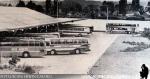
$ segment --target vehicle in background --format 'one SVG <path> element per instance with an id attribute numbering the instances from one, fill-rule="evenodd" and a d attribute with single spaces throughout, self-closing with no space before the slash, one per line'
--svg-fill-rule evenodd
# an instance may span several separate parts
<path id="1" fill-rule="evenodd" d="M 48 55 L 61 54 L 65 54 L 69 52 L 69 54 L 81 54 L 79 53 L 90 51 L 90 45 L 87 38 L 76 37 L 74 38 L 54 38 L 46 39 L 45 42 L 46 43 L 45 48 L 45 53 L 46 51 Z"/>
<path id="2" fill-rule="evenodd" d="M 76 26 L 68 24 L 66 24 L 61 26 L 60 25 L 59 32 L 61 36 L 71 36 L 80 37 L 85 36 L 91 34 L 92 34 L 93 30 L 93 27 L 91 26 L 92 27 L 88 26 Z"/>
<path id="3" fill-rule="evenodd" d="M 44 42 L 42 41 L 18 41 L 20 42 L 16 41 L 18 42 L 14 42 L 10 41 L 12 42 L 0 42 L 0 51 L 1 55 L 6 57 L 15 55 L 20 56 L 25 58 L 34 57 L 43 57 L 41 56 L 45 55 L 44 50 Z"/>
<path id="4" fill-rule="evenodd" d="M 25 33 L 20 35 L 20 36 L 31 37 L 37 37 L 50 38 L 59 38 L 60 36 L 59 32 L 53 32 L 49 33 Z"/>
<path id="5" fill-rule="evenodd" d="M 136 20 L 145 21 L 145 18 L 144 17 L 139 15 L 138 16 L 132 15 L 134 16 L 128 16 L 127 15 L 126 20 Z"/>
<path id="6" fill-rule="evenodd" d="M 138 24 L 128 24 L 114 23 L 107 23 L 106 26 L 106 31 L 110 33 L 117 32 L 121 33 L 125 33 L 129 34 L 134 33 L 136 32 L 136 28 L 140 25 Z"/>

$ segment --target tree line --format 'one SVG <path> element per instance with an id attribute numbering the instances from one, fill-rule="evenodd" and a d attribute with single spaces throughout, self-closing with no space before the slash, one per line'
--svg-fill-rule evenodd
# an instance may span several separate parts
<path id="1" fill-rule="evenodd" d="M 16 7 L 25 7 L 29 8 L 33 10 L 35 10 L 39 12 L 44 13 L 48 15 L 53 15 L 57 14 L 58 6 L 60 3 L 58 3 L 58 0 L 54 0 L 53 2 L 50 0 L 46 0 L 45 5 L 46 3 L 45 7 L 44 7 L 40 5 L 38 5 L 31 0 L 26 4 L 25 3 L 23 0 L 19 0 L 19 1 L 16 5 Z"/>
<path id="2" fill-rule="evenodd" d="M 58 0 L 47 0 L 43 3 L 45 4 L 44 6 L 38 5 L 32 1 L 31 0 L 25 4 L 26 3 L 22 0 L 19 0 L 18 5 L 17 3 L 16 7 L 27 7 L 34 10 L 44 13 L 51 16 L 58 16 L 56 15 L 67 17 L 65 16 L 74 17 L 80 17 L 89 18 L 106 17 L 107 15 L 107 9 L 108 11 L 109 16 L 118 16 L 118 14 L 122 14 L 124 16 L 129 12 L 127 11 L 131 11 L 133 13 L 137 11 L 141 13 L 140 14 L 144 13 L 144 7 L 140 5 L 140 1 L 138 0 L 132 0 L 132 3 L 127 3 L 127 0 L 120 0 L 119 3 L 115 4 L 115 2 L 111 1 L 103 1 L 102 4 L 96 5 L 87 5 L 83 7 L 83 4 L 78 2 L 75 0 L 66 0 L 62 1 Z M 81 0 L 81 2 L 86 2 L 86 0 Z"/>

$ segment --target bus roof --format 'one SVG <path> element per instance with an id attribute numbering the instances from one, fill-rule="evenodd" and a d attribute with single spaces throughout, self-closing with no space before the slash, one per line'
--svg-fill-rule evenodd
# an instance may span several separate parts
<path id="1" fill-rule="evenodd" d="M 88 38 L 78 37 L 64 37 L 62 38 L 45 38 L 45 41 L 48 41 L 52 39 L 57 39 L 55 40 L 60 39 L 69 39 L 67 40 L 71 39 L 69 40 L 75 39 L 79 40 L 78 39 L 88 40 Z"/>
<path id="2" fill-rule="evenodd" d="M 108 23 L 105 25 L 110 26 L 123 26 L 132 27 L 136 27 L 140 25 L 138 24 L 129 24 L 117 23 Z"/>

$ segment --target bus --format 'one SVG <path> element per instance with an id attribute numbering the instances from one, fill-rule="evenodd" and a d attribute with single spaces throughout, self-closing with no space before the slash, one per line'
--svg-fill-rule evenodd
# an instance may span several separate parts
<path id="1" fill-rule="evenodd" d="M 80 54 L 84 52 L 90 51 L 90 45 L 87 38 L 76 37 L 72 38 L 43 38 L 41 39 L 37 38 L 39 39 L 32 37 L 34 38 L 29 38 L 25 37 L 27 38 L 22 37 L 18 39 L 20 40 L 15 40 L 17 39 L 12 37 L 8 39 L 10 40 L 8 41 L 6 41 L 0 42 L 0 53 L 3 53 L 3 56 L 11 56 L 15 54 L 15 55 L 20 56 L 25 58 L 34 57 L 40 57 L 47 54 L 47 55 L 64 54 L 68 53 L 71 54 Z M 11 40 L 11 39 L 16 39 L 12 41 Z M 10 41 L 12 42 L 9 42 Z"/>
<path id="2" fill-rule="evenodd" d="M 10 41 L 12 42 L 0 42 L 0 53 L 5 57 L 9 57 L 15 55 L 20 56 L 24 58 L 35 57 L 43 57 L 41 56 L 45 55 L 44 48 L 44 43 L 41 41 L 20 41 L 14 42 Z"/>
<path id="3" fill-rule="evenodd" d="M 60 30 L 58 30 L 61 36 L 66 36 L 64 35 L 69 36 L 74 36 L 79 37 L 87 35 L 92 34 L 93 30 L 93 27 L 91 26 L 92 27 L 88 26 L 77 26 L 65 25 L 61 25 L 63 26 L 58 29 Z"/>
<path id="4" fill-rule="evenodd" d="M 90 45 L 87 38 L 76 37 L 74 38 L 55 38 L 45 39 L 45 44 L 46 42 L 45 47 L 46 45 L 45 50 L 46 51 L 48 55 L 63 54 L 69 53 L 70 54 L 80 54 L 84 52 L 90 51 Z"/>
<path id="5" fill-rule="evenodd" d="M 106 27 L 107 32 L 112 33 L 116 31 L 119 32 L 127 33 L 128 34 L 135 33 L 136 32 L 136 28 L 140 25 L 138 24 L 128 24 L 114 23 L 108 23 L 107 22 Z"/>
<path id="6" fill-rule="evenodd" d="M 50 38 L 59 38 L 60 36 L 59 32 L 52 32 L 50 33 L 27 33 L 21 34 L 17 34 L 19 38 L 20 37 L 37 37 Z"/>

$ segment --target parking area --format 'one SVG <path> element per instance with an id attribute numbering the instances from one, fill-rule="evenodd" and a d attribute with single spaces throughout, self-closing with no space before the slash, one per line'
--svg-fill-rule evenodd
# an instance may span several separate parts
<path id="1" fill-rule="evenodd" d="M 91 45 L 90 47 L 91 51 L 84 54 L 65 55 L 49 55 L 45 56 L 42 58 L 21 58 L 21 62 L 18 63 L 18 65 L 22 65 L 24 64 L 32 66 L 40 66 L 44 67 L 39 71 L 39 74 L 87 74 L 90 69 L 101 56 L 105 51 L 114 41 L 117 37 L 118 35 L 102 33 L 98 32 L 96 33 L 92 33 L 94 34 L 89 37 L 89 41 Z"/>
<path id="2" fill-rule="evenodd" d="M 115 41 L 105 52 L 99 59 L 92 68 L 91 67 L 90 73 L 97 77 L 96 79 L 102 78 L 103 79 L 136 79 L 134 78 L 140 79 L 140 75 L 141 67 L 142 64 L 146 64 L 149 68 L 150 64 L 149 59 L 150 55 L 149 50 L 150 52 L 150 48 L 146 48 L 138 51 L 129 51 L 124 52 L 120 51 L 130 47 L 132 48 L 132 47 L 136 50 L 134 47 L 137 47 L 135 46 L 123 43 L 123 41 L 136 42 L 142 42 L 146 44 L 149 44 L 150 42 L 150 40 L 141 36 L 124 35 L 120 35 Z"/>

